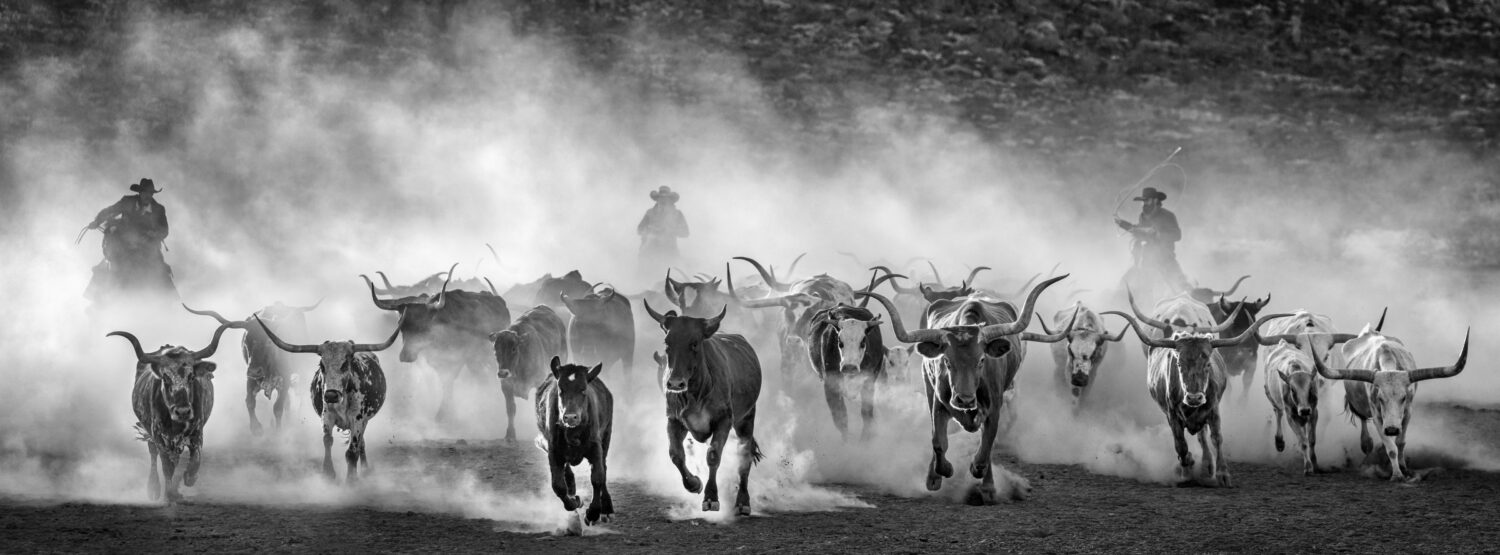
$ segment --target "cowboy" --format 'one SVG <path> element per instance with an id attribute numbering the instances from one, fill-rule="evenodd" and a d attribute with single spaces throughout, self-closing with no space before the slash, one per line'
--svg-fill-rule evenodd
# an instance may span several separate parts
<path id="1" fill-rule="evenodd" d="M 689 232 L 684 216 L 675 206 L 680 195 L 666 186 L 661 186 L 658 190 L 650 192 L 649 196 L 656 204 L 647 211 L 637 228 L 637 233 L 642 237 L 640 254 L 643 259 L 657 259 L 665 262 L 676 258 L 678 254 L 677 239 L 688 236 Z"/>
<path id="2" fill-rule="evenodd" d="M 1135 201 L 1143 202 L 1142 211 L 1137 223 L 1133 224 L 1117 217 L 1114 223 L 1133 235 L 1132 250 L 1138 265 L 1156 272 L 1162 281 L 1178 292 L 1191 287 L 1175 256 L 1175 243 L 1181 239 L 1182 235 L 1176 216 L 1161 205 L 1168 195 L 1152 187 L 1146 187 Z"/>
<path id="3" fill-rule="evenodd" d="M 86 229 L 97 229 L 104 233 L 103 250 L 105 261 L 94 268 L 94 279 L 85 295 L 93 299 L 103 292 L 106 283 L 116 287 L 147 287 L 173 290 L 171 272 L 162 255 L 163 242 L 169 232 L 165 207 L 154 200 L 154 194 L 161 192 L 151 179 L 145 178 L 128 188 L 136 194 L 123 196 L 119 201 L 99 212 Z"/>

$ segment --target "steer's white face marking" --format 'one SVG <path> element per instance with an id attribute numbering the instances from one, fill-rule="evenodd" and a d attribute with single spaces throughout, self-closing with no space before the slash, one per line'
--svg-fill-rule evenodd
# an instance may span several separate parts
<path id="1" fill-rule="evenodd" d="M 1396 363 L 1396 359 L 1386 352 L 1381 352 L 1373 385 L 1374 392 L 1373 407 L 1377 423 L 1383 428 L 1392 428 L 1401 429 L 1417 386 L 1410 381 L 1410 375 Z M 1381 429 L 1376 431 L 1384 436 L 1385 430 Z"/>
<path id="2" fill-rule="evenodd" d="M 865 357 L 865 339 L 869 329 L 879 323 L 879 319 L 870 322 L 849 318 L 841 320 L 837 323 L 837 331 L 840 344 L 840 371 L 857 371 Z"/>

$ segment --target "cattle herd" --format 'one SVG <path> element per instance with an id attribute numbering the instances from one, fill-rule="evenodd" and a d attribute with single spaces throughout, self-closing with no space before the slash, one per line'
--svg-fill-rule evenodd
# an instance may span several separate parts
<path id="1" fill-rule="evenodd" d="M 1469 338 L 1452 366 L 1421 368 L 1399 339 L 1382 333 L 1385 318 L 1354 333 L 1341 333 L 1328 316 L 1303 310 L 1261 315 L 1271 299 L 1230 301 L 1231 290 L 1192 289 L 1157 300 L 1148 312 L 1127 292 L 1129 312 L 1091 308 L 1078 301 L 1046 319 L 1035 310 L 1040 295 L 1069 276 L 1056 276 L 1008 293 L 974 286 L 976 267 L 958 287 L 936 281 L 902 286 L 907 277 L 877 265 L 863 289 L 826 274 L 786 281 L 751 258 L 736 258 L 753 266 L 760 278 L 737 286 L 726 262 L 724 280 L 705 274 L 679 281 L 668 272 L 661 290 L 628 295 L 605 283 L 588 283 L 577 271 L 518 285 L 501 295 L 488 280 L 453 282 L 453 267 L 409 287 L 394 286 L 380 273 L 383 289 L 364 276 L 374 307 L 399 315 L 390 336 L 376 344 L 334 339 L 306 345 L 283 341 L 307 334 L 303 314 L 317 306 L 290 307 L 277 303 L 237 321 L 213 311 L 183 307 L 219 322 L 209 346 L 196 350 L 169 345 L 148 353 L 129 331 L 110 332 L 131 342 L 137 362 L 132 405 L 151 458 L 149 498 L 179 499 L 176 468 L 185 447 L 189 458 L 180 480 L 191 487 L 198 475 L 204 427 L 214 407 L 213 356 L 226 329 L 244 330 L 242 351 L 247 367 L 246 402 L 253 434 L 263 433 L 255 414 L 256 396 L 276 394 L 273 425 L 279 428 L 292 371 L 286 353 L 317 354 L 319 361 L 308 391 L 323 428 L 324 474 L 336 477 L 331 454 L 334 428 L 348 432 L 346 481 L 354 482 L 368 459 L 364 432 L 390 393 L 378 353 L 401 341 L 400 362 L 423 360 L 444 377 L 437 419 L 448 419 L 455 380 L 464 370 L 496 374 L 505 400 L 505 440 L 515 442 L 516 397 L 530 394 L 554 492 L 568 511 L 582 507 L 571 467 L 588 460 L 593 491 L 585 522 L 607 521 L 615 511 L 605 482 L 616 400 L 606 382 L 635 379 L 636 307 L 660 329 L 661 347 L 652 352 L 658 390 L 665 397 L 668 456 L 687 491 L 702 494 L 702 510 L 720 511 L 717 472 L 728 445 L 739 454 L 735 514 L 750 515 L 749 472 L 762 456 L 754 431 L 763 384 L 761 345 L 778 349 L 781 376 L 810 372 L 820 378 L 835 428 L 851 442 L 846 392 L 859 401 L 863 440 L 878 426 L 874 393 L 891 376 L 920 376 L 930 413 L 932 453 L 925 486 L 934 491 L 955 474 L 947 452 L 951 424 L 979 436 L 979 447 L 966 468 L 979 502 L 994 503 L 998 496 L 990 457 L 998 434 L 1016 423 L 1014 383 L 1030 342 L 1051 343 L 1058 385 L 1077 408 L 1087 405 L 1091 383 L 1112 342 L 1120 342 L 1130 327 L 1143 345 L 1147 391 L 1160 409 L 1173 437 L 1180 479 L 1227 486 L 1233 484 L 1222 444 L 1221 400 L 1238 375 L 1247 395 L 1251 376 L 1261 372 L 1276 419 L 1275 447 L 1284 449 L 1283 421 L 1297 436 L 1306 474 L 1318 472 L 1315 451 L 1318 397 L 1328 379 L 1344 382 L 1347 409 L 1356 417 L 1366 464 L 1397 480 L 1412 477 L 1403 453 L 1417 382 L 1456 375 L 1464 369 Z M 704 478 L 688 469 L 687 436 L 707 445 Z M 1198 437 L 1200 466 L 1189 447 L 1187 435 Z M 1117 316 L 1123 325 L 1111 334 L 1104 317 Z M 529 308 L 513 319 L 512 306 Z M 1040 331 L 1027 331 L 1034 315 Z M 888 283 L 893 295 L 876 292 Z"/>

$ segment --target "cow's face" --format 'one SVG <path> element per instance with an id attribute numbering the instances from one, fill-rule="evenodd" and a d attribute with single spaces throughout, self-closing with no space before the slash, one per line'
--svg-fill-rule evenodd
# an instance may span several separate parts
<path id="1" fill-rule="evenodd" d="M 1286 365 L 1277 367 L 1278 378 L 1283 381 L 1283 402 L 1288 410 L 1295 414 L 1298 418 L 1304 420 L 1310 417 L 1318 402 L 1318 391 L 1321 379 L 1315 373 L 1314 369 L 1306 367 L 1301 361 L 1293 361 Z"/>
<path id="2" fill-rule="evenodd" d="M 661 326 L 666 333 L 665 341 L 666 374 L 663 385 L 668 394 L 687 392 L 707 369 L 703 353 L 703 342 L 717 332 L 721 318 L 704 319 L 684 316 L 677 316 L 675 312 L 668 312 L 661 320 Z"/>
<path id="3" fill-rule="evenodd" d="M 168 409 L 170 419 L 174 422 L 183 423 L 192 421 L 195 416 L 194 408 L 197 402 L 198 384 L 200 379 L 211 379 L 216 366 L 213 362 L 196 360 L 192 351 L 179 347 L 165 347 L 149 357 L 149 362 L 144 362 L 159 380 L 160 390 Z"/>
<path id="4" fill-rule="evenodd" d="M 1411 381 L 1409 373 L 1396 362 L 1388 353 L 1381 352 L 1371 388 L 1371 403 L 1375 418 L 1382 428 L 1381 433 L 1393 437 L 1402 435 L 1404 422 L 1416 390 L 1415 384 Z"/>
<path id="5" fill-rule="evenodd" d="M 871 335 L 878 334 L 878 327 L 881 321 L 878 316 L 873 320 L 868 321 L 851 318 L 840 319 L 836 325 L 839 344 L 840 359 L 839 372 L 844 373 L 851 373 L 858 372 L 866 356 L 867 344 Z"/>
<path id="6" fill-rule="evenodd" d="M 318 349 L 322 374 L 322 398 L 325 406 L 337 407 L 348 400 L 350 396 L 358 391 L 358 377 L 353 370 L 354 345 L 353 341 L 328 341 L 321 344 Z"/>
<path id="7" fill-rule="evenodd" d="M 1092 381 L 1092 377 L 1102 361 L 1106 351 L 1105 342 L 1101 334 L 1092 330 L 1075 330 L 1069 334 L 1066 345 L 1068 378 L 1071 385 L 1077 388 L 1087 387 Z M 1075 388 L 1074 395 L 1079 392 Z"/>
<path id="8" fill-rule="evenodd" d="M 1181 403 L 1189 407 L 1199 407 L 1207 403 L 1213 370 L 1212 363 L 1213 348 L 1210 343 L 1213 336 L 1208 334 L 1179 333 L 1173 336 L 1176 343 L 1174 362 L 1175 370 L 1182 392 Z"/>
<path id="9" fill-rule="evenodd" d="M 958 326 L 941 329 L 944 333 L 939 340 L 918 342 L 917 349 L 926 359 L 938 359 L 939 379 L 946 378 L 952 393 L 946 401 L 952 408 L 962 411 L 980 411 L 978 394 L 983 380 L 983 366 L 986 358 L 1000 358 L 1010 352 L 1012 346 L 1009 339 L 1001 337 L 986 340 L 982 338 L 979 326 Z"/>
<path id="10" fill-rule="evenodd" d="M 887 376 L 892 376 L 905 377 L 908 373 L 908 369 L 912 367 L 913 349 L 908 346 L 899 346 L 897 347 L 888 347 L 884 358 L 885 372 Z"/>
<path id="11" fill-rule="evenodd" d="M 505 379 L 514 375 L 522 362 L 520 358 L 521 347 L 525 336 L 512 330 L 504 330 L 491 334 L 495 356 L 499 369 L 497 373 L 498 378 Z"/>
<path id="12" fill-rule="evenodd" d="M 558 421 L 566 428 L 575 428 L 587 422 L 589 403 L 587 394 L 589 385 L 597 378 L 602 370 L 602 364 L 590 368 L 585 366 L 572 364 L 561 364 L 559 357 L 552 357 L 551 370 L 556 382 Z"/>

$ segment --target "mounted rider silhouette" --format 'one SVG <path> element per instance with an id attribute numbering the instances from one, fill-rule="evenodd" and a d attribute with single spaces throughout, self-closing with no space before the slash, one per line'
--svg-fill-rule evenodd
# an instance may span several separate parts
<path id="1" fill-rule="evenodd" d="M 105 260 L 93 268 L 93 278 L 84 295 L 97 303 L 108 293 L 130 291 L 168 293 L 175 297 L 175 289 L 170 268 L 165 262 L 162 251 L 169 229 L 165 208 L 153 198 L 160 191 L 150 179 L 142 178 L 139 183 L 130 185 L 129 189 L 136 194 L 123 196 L 119 201 L 99 212 L 96 218 L 83 230 L 98 229 L 104 234 L 102 247 Z"/>
<path id="2" fill-rule="evenodd" d="M 1175 293 L 1189 290 L 1191 285 L 1182 270 L 1175 256 L 1175 243 L 1182 239 L 1182 233 L 1175 214 L 1161 206 L 1167 195 L 1153 187 L 1147 187 L 1134 200 L 1144 203 L 1138 222 L 1133 224 L 1119 218 L 1115 218 L 1116 225 L 1131 233 L 1134 264 L 1132 271 L 1138 273 L 1132 281 L 1128 276 L 1126 281 L 1142 282 L 1163 287 L 1167 295 L 1152 295 L 1159 298 Z M 1137 295 L 1144 292 L 1138 287 Z"/>

